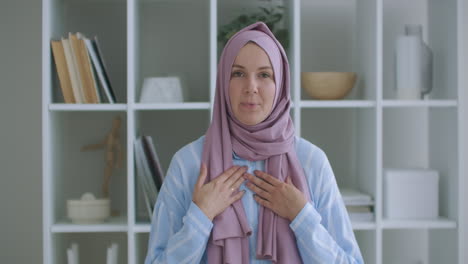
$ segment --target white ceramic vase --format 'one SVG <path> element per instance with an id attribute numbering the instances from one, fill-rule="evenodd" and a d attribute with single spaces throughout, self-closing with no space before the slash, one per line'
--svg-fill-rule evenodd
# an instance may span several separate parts
<path id="1" fill-rule="evenodd" d="M 395 71 L 396 81 L 395 86 L 397 99 L 416 100 L 422 98 L 432 90 L 432 63 L 433 57 L 431 49 L 424 42 L 422 38 L 422 25 L 405 25 L 405 34 L 397 37 L 395 52 Z"/>

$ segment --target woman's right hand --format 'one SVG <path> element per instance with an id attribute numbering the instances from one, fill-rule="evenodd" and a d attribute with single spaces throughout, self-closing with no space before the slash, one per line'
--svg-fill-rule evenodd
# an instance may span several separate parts
<path id="1" fill-rule="evenodd" d="M 242 176 L 248 169 L 245 167 L 234 166 L 224 172 L 216 178 L 206 184 L 204 184 L 207 174 L 207 168 L 205 164 L 202 164 L 200 170 L 200 174 L 194 188 L 192 200 L 205 214 L 211 221 L 219 214 L 223 212 L 230 205 L 241 198 L 246 191 L 237 192 L 238 188 L 245 180 Z"/>

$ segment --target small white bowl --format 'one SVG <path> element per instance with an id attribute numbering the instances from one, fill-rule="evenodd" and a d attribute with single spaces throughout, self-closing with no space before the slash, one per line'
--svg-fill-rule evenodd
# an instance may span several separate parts
<path id="1" fill-rule="evenodd" d="M 72 222 L 76 224 L 91 224 L 100 223 L 106 220 L 110 215 L 110 199 L 96 199 L 92 193 L 84 193 L 80 200 L 67 200 L 67 213 Z"/>

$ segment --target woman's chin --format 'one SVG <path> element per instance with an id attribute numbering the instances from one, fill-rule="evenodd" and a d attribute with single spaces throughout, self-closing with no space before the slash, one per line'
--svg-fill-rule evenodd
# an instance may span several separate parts
<path id="1" fill-rule="evenodd" d="M 249 117 L 245 118 L 239 119 L 238 120 L 245 125 L 251 126 L 256 125 L 262 122 L 263 120 L 263 119 L 256 117 Z"/>

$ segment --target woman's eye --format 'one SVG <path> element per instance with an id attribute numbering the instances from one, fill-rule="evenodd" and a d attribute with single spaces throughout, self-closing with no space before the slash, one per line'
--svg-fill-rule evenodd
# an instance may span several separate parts
<path id="1" fill-rule="evenodd" d="M 268 73 L 262 73 L 259 75 L 263 78 L 269 78 L 271 75 Z"/>
<path id="2" fill-rule="evenodd" d="M 234 72 L 233 72 L 231 76 L 234 77 L 240 77 L 244 74 L 242 72 L 236 71 Z"/>

